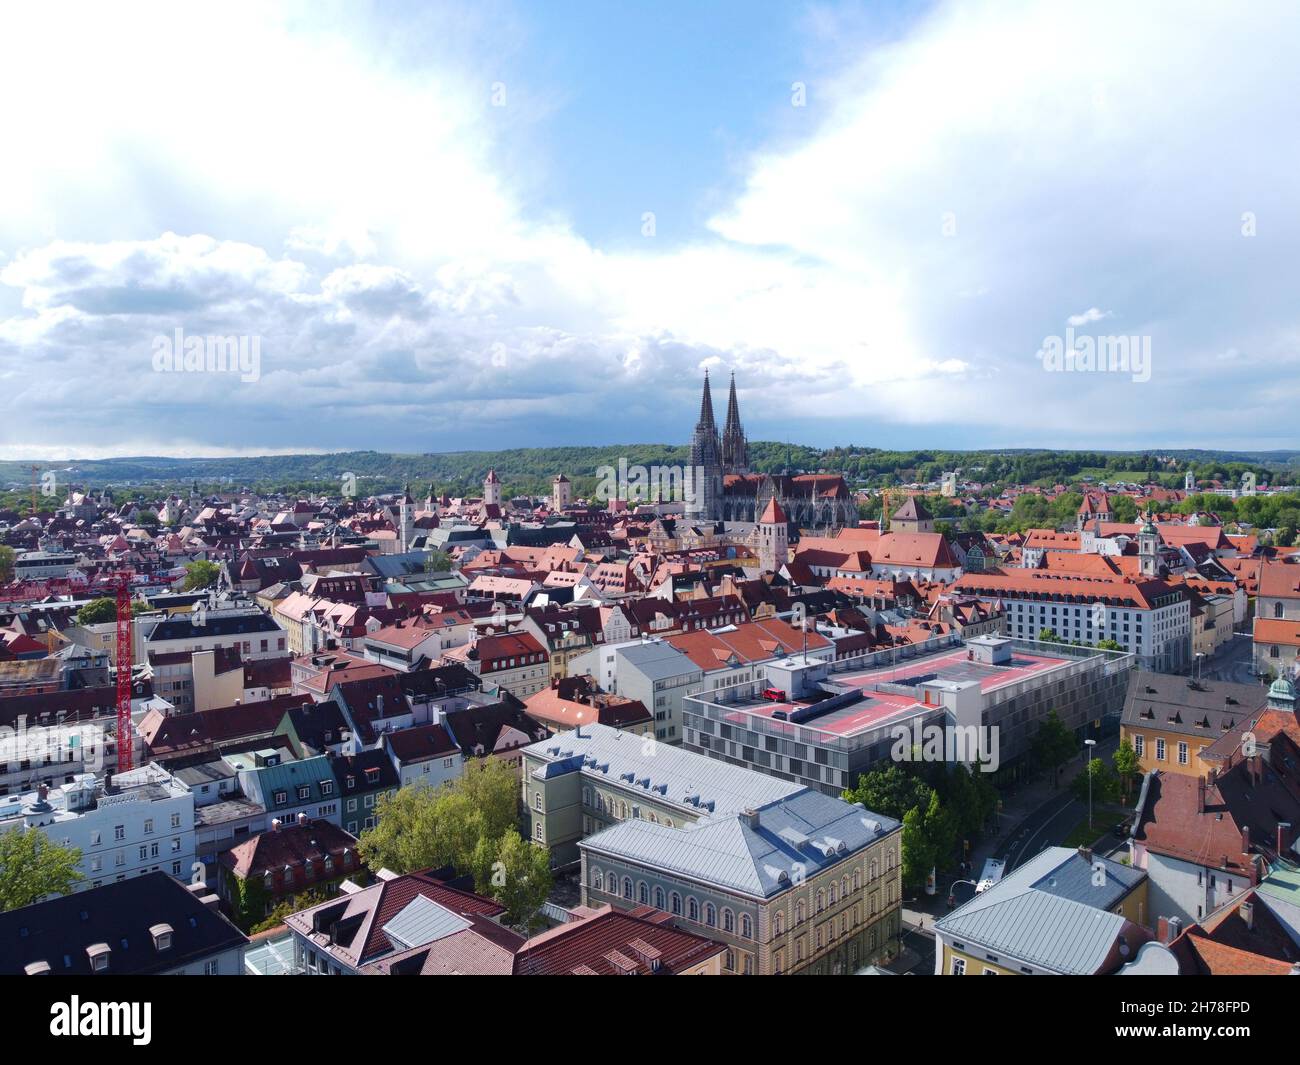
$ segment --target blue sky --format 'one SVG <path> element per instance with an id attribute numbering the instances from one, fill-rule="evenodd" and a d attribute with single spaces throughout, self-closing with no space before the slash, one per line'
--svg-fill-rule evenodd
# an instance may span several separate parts
<path id="1" fill-rule="evenodd" d="M 25 42 L 0 71 L 0 92 L 25 103 L 6 114 L 0 175 L 0 456 L 209 455 L 365 448 L 400 451 L 685 440 L 704 368 L 737 372 L 746 426 L 753 438 L 898 447 L 1291 447 L 1297 387 L 1296 210 L 1300 73 L 1288 49 L 1300 29 L 1300 11 L 1279 2 L 1253 5 L 1250 19 L 1214 4 L 1036 4 L 1012 0 L 884 4 L 526 4 L 492 0 L 481 4 L 45 5 L 0 13 L 3 38 Z M 159 372 L 152 352 L 179 328 L 187 338 L 256 338 L 256 373 Z M 1150 353 L 1149 366 L 1056 370 L 1046 356 L 1055 338 Z"/>

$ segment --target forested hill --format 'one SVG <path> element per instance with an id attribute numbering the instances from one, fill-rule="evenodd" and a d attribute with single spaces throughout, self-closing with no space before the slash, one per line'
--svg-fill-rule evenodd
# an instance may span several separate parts
<path id="1" fill-rule="evenodd" d="M 687 447 L 648 444 L 591 447 L 530 448 L 433 454 L 398 454 L 369 451 L 234 458 L 121 458 L 40 463 L 37 476 L 52 471 L 60 484 L 115 487 L 199 484 L 203 489 L 234 485 L 266 491 L 327 490 L 346 474 L 356 475 L 359 489 L 366 493 L 397 489 L 407 482 L 421 498 L 430 484 L 454 494 L 476 492 L 487 469 L 496 469 L 508 493 L 544 493 L 557 472 L 567 474 L 580 497 L 594 489 L 597 468 L 626 460 L 629 465 L 681 465 L 689 459 Z M 765 472 L 825 470 L 844 473 L 855 487 L 932 481 L 945 471 L 961 469 L 963 477 L 985 483 L 1067 483 L 1084 479 L 1149 481 L 1181 486 L 1188 468 L 1201 480 L 1212 478 L 1237 483 L 1245 470 L 1254 470 L 1261 483 L 1296 483 L 1299 452 L 1219 452 L 1215 451 L 1103 452 L 1032 450 L 939 451 L 895 451 L 861 447 L 813 448 L 774 442 L 751 442 L 751 467 Z M 0 486 L 21 491 L 32 481 L 29 463 L 0 462 Z"/>

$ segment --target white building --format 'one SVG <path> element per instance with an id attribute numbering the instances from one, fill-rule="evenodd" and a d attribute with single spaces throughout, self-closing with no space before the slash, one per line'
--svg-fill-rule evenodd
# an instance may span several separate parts
<path id="1" fill-rule="evenodd" d="M 188 880 L 195 862 L 194 795 L 162 767 L 152 764 L 98 781 L 93 774 L 78 775 L 71 784 L 51 789 L 43 785 L 34 792 L 0 799 L 0 832 L 13 828 L 41 830 L 56 844 L 78 848 L 82 856 L 79 868 L 85 877 L 78 889 L 91 888 L 156 871 Z"/>

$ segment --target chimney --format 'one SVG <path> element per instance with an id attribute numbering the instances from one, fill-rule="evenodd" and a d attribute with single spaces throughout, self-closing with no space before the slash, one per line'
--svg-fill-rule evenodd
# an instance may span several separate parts
<path id="1" fill-rule="evenodd" d="M 1091 867 L 1093 854 L 1092 849 L 1086 846 L 1078 846 L 1078 855 Z"/>
<path id="2" fill-rule="evenodd" d="M 1197 813 L 1202 815 L 1205 811 L 1206 801 L 1206 779 L 1203 775 L 1198 778 L 1197 791 Z"/>
<path id="3" fill-rule="evenodd" d="M 47 801 L 49 789 L 47 783 L 40 783 L 36 789 L 38 802 L 43 802 Z"/>
<path id="4" fill-rule="evenodd" d="M 1243 826 L 1241 830 L 1241 849 L 1244 854 L 1249 854 L 1250 850 L 1250 831 L 1249 826 Z"/>
<path id="5" fill-rule="evenodd" d="M 1182 920 L 1177 916 L 1168 918 L 1169 943 L 1178 937 L 1182 930 Z"/>
<path id="6" fill-rule="evenodd" d="M 308 818 L 305 812 L 300 812 L 297 816 L 297 822 L 299 826 L 306 826 L 308 822 Z"/>
<path id="7" fill-rule="evenodd" d="M 1169 918 L 1160 915 L 1157 922 L 1156 933 L 1157 941 L 1163 944 L 1167 944 L 1171 939 L 1169 932 Z"/>
<path id="8" fill-rule="evenodd" d="M 1279 822 L 1277 826 L 1276 837 L 1276 846 L 1279 857 L 1284 856 L 1289 850 L 1291 843 L 1291 826 L 1289 822 Z"/>
<path id="9" fill-rule="evenodd" d="M 1249 901 L 1245 901 L 1239 907 L 1239 914 L 1243 923 L 1248 931 L 1253 931 L 1253 904 Z"/>
<path id="10" fill-rule="evenodd" d="M 273 818 L 271 822 L 271 831 L 278 832 L 281 826 L 281 820 L 278 818 Z"/>

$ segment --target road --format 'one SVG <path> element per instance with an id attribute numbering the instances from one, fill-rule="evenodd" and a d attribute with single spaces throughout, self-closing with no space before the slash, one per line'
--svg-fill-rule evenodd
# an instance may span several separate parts
<path id="1" fill-rule="evenodd" d="M 1011 871 L 1036 855 L 1046 846 L 1057 843 L 1062 840 L 1087 812 L 1087 805 L 1070 794 L 1064 792 L 1049 799 L 1020 823 L 1009 840 L 996 856 L 1006 861 L 1006 871 Z"/>
<path id="2" fill-rule="evenodd" d="M 1251 636 L 1249 632 L 1236 633 L 1215 656 L 1204 661 L 1201 667 L 1201 674 L 1205 679 L 1247 684 L 1259 684 L 1259 678 L 1255 676 L 1253 662 Z"/>

